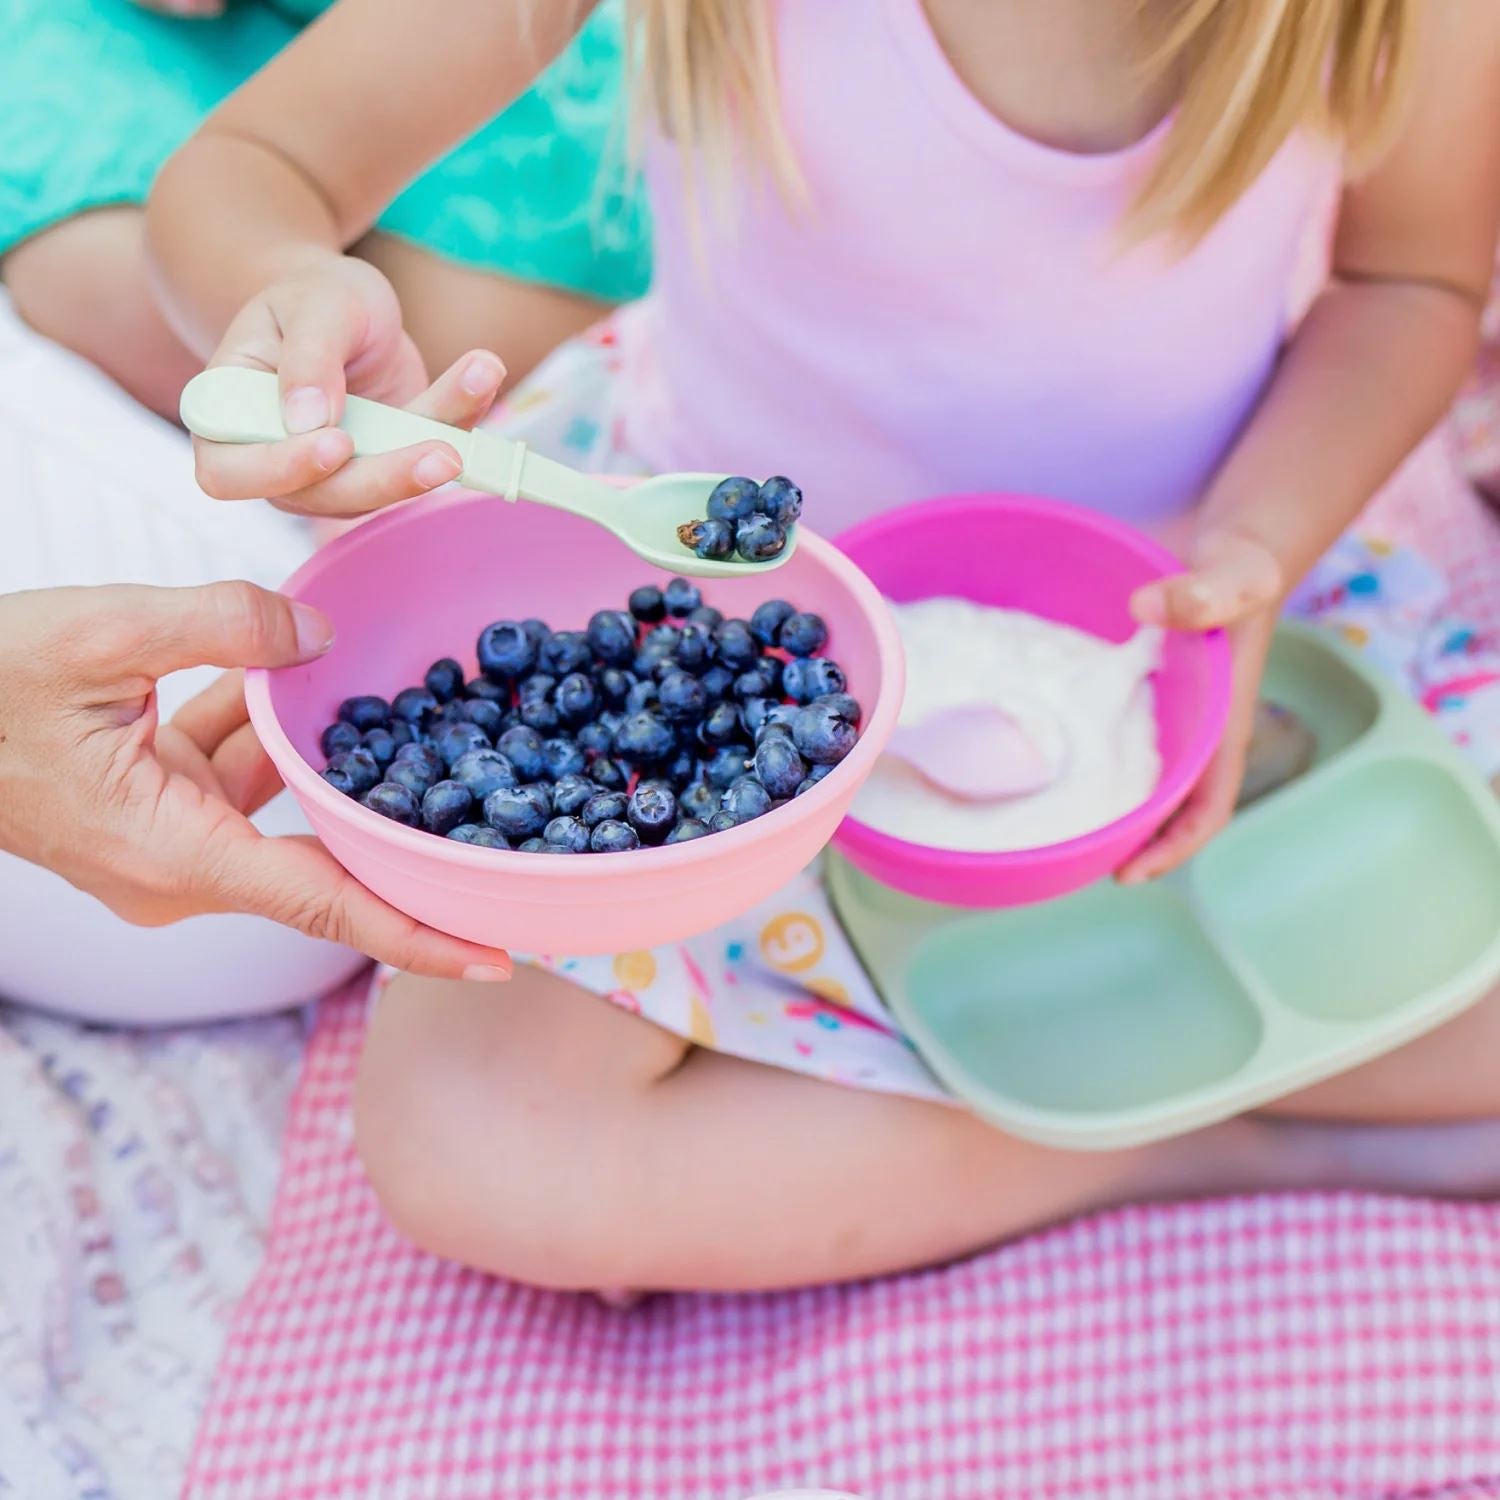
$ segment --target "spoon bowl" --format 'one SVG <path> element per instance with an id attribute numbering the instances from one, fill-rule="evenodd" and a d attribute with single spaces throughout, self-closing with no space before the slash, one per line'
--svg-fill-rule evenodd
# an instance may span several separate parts
<path id="1" fill-rule="evenodd" d="M 709 494 L 727 475 L 682 473 L 649 478 L 625 490 L 537 454 L 526 445 L 490 431 L 468 431 L 361 397 L 347 397 L 339 427 L 351 436 L 356 456 L 375 456 L 427 441 L 443 441 L 458 453 L 462 467 L 455 483 L 512 501 L 524 500 L 568 511 L 606 528 L 646 562 L 670 571 L 703 578 L 740 578 L 774 570 L 788 563 L 797 549 L 799 526 L 788 527 L 786 548 L 773 559 L 757 562 L 736 557 L 720 560 L 700 558 L 677 538 L 678 525 L 705 518 Z M 186 384 L 179 409 L 187 429 L 204 440 L 238 444 L 276 442 L 286 438 L 277 377 L 269 372 L 233 367 L 205 369 Z"/>
<path id="2" fill-rule="evenodd" d="M 942 710 L 914 724 L 896 728 L 885 752 L 907 763 L 936 788 L 961 801 L 988 802 L 1026 796 L 1044 789 L 1056 780 L 1060 767 L 1015 717 L 1001 708 L 980 702 Z"/>

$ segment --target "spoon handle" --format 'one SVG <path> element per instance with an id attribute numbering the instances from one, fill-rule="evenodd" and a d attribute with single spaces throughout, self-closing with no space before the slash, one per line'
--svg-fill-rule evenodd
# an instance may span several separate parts
<path id="1" fill-rule="evenodd" d="M 525 443 L 512 441 L 492 432 L 470 432 L 392 406 L 353 396 L 346 398 L 339 427 L 350 435 L 357 456 L 375 456 L 426 441 L 441 441 L 455 448 L 463 467 L 457 482 L 512 500 L 522 498 L 576 512 L 600 521 L 615 492 L 589 477 L 531 452 Z M 242 444 L 280 441 L 287 436 L 282 416 L 277 376 L 268 372 L 235 367 L 220 367 L 200 372 L 184 388 L 180 409 L 184 425 L 197 436 L 212 441 Z"/>

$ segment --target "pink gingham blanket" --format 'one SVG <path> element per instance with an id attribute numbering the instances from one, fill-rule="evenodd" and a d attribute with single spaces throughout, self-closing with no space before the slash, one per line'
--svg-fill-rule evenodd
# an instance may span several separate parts
<path id="1" fill-rule="evenodd" d="M 1326 1500 L 1469 1500 L 1500 1496 L 1500 1208 L 1355 1195 L 1273 1196 L 1119 1212 L 1081 1221 L 949 1268 L 870 1284 L 761 1297 L 674 1296 L 619 1315 L 584 1297 L 544 1293 L 461 1270 L 412 1250 L 384 1223 L 351 1146 L 349 1097 L 365 1021 L 357 996 L 325 1004 L 292 1114 L 268 1260 L 238 1312 L 185 1486 L 189 1500 L 725 1500 L 802 1486 L 840 1489 L 870 1500 Z"/>

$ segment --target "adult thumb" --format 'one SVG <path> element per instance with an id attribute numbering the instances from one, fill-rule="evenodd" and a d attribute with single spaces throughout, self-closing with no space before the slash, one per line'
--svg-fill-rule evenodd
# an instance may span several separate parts
<path id="1" fill-rule="evenodd" d="M 100 627 L 78 629 L 74 643 L 75 659 L 94 658 L 96 680 L 139 674 L 154 680 L 175 671 L 203 665 L 224 668 L 286 666 L 314 659 L 327 651 L 335 638 L 332 625 L 320 611 L 245 581 L 230 581 L 189 588 L 121 586 L 85 591 Z"/>

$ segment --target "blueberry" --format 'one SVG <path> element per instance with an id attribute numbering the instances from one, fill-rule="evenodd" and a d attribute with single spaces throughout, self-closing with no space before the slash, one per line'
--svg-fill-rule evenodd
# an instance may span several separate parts
<path id="1" fill-rule="evenodd" d="M 729 522 L 716 519 L 685 522 L 676 529 L 679 541 L 699 558 L 709 560 L 720 560 L 730 557 L 734 552 L 736 541 L 734 529 Z"/>
<path id="2" fill-rule="evenodd" d="M 518 701 L 523 704 L 538 701 L 548 701 L 558 685 L 558 679 L 551 674 L 538 671 L 521 680 L 517 686 Z"/>
<path id="3" fill-rule="evenodd" d="M 630 762 L 647 764 L 662 761 L 671 755 L 675 747 L 675 740 L 670 728 L 664 719 L 652 713 L 643 711 L 629 716 L 615 734 L 613 748 L 616 756 Z"/>
<path id="4" fill-rule="evenodd" d="M 693 840 L 707 835 L 710 830 L 704 822 L 689 818 L 678 822 L 666 838 L 665 843 L 669 845 Z"/>
<path id="5" fill-rule="evenodd" d="M 634 655 L 637 630 L 636 623 L 628 612 L 616 610 L 599 610 L 591 618 L 585 633 L 587 643 L 594 656 L 604 664 L 617 667 L 627 664 Z"/>
<path id="6" fill-rule="evenodd" d="M 497 703 L 484 699 L 463 700 L 458 706 L 463 720 L 475 724 L 492 740 L 498 737 L 503 729 L 505 718 L 505 710 Z"/>
<path id="7" fill-rule="evenodd" d="M 748 669 L 759 659 L 761 652 L 747 622 L 739 619 L 731 619 L 724 622 L 713 631 L 713 641 L 716 660 L 724 666 L 736 672 Z"/>
<path id="8" fill-rule="evenodd" d="M 533 785 L 492 791 L 484 800 L 483 811 L 486 823 L 510 839 L 524 839 L 540 833 L 552 815 L 550 803 L 542 788 Z"/>
<path id="9" fill-rule="evenodd" d="M 361 741 L 364 748 L 368 750 L 382 769 L 389 766 L 393 761 L 398 747 L 393 736 L 387 728 L 380 727 L 365 732 Z"/>
<path id="10" fill-rule="evenodd" d="M 573 853 L 587 852 L 590 844 L 590 830 L 575 816 L 556 816 L 547 823 L 543 836 L 547 844 L 564 848 Z"/>
<path id="11" fill-rule="evenodd" d="M 833 708 L 841 715 L 857 725 L 862 717 L 862 709 L 858 700 L 843 690 L 820 696 L 814 702 L 824 703 Z"/>
<path id="12" fill-rule="evenodd" d="M 543 670 L 561 679 L 569 674 L 586 670 L 592 663 L 592 653 L 588 636 L 582 631 L 559 631 L 551 636 L 541 647 L 539 653 L 539 662 Z"/>
<path id="13" fill-rule="evenodd" d="M 372 694 L 348 698 L 340 705 L 337 716 L 339 720 L 350 724 L 362 732 L 372 728 L 385 726 L 390 716 L 390 706 L 384 698 Z"/>
<path id="14" fill-rule="evenodd" d="M 413 793 L 405 787 L 396 783 L 382 782 L 370 790 L 362 799 L 363 805 L 380 815 L 407 826 L 416 826 L 420 818 L 419 804 Z"/>
<path id="15" fill-rule="evenodd" d="M 382 780 L 381 767 L 368 749 L 360 746 L 333 758 L 329 764 L 329 769 L 342 771 L 352 782 L 357 796 L 370 790 Z"/>
<path id="16" fill-rule="evenodd" d="M 576 773 L 571 773 L 558 778 L 552 789 L 552 802 L 556 813 L 575 817 L 586 803 L 601 790 L 589 777 Z"/>
<path id="17" fill-rule="evenodd" d="M 321 777 L 337 791 L 347 796 L 359 796 L 355 779 L 344 768 L 329 766 L 320 773 Z"/>
<path id="18" fill-rule="evenodd" d="M 841 667 L 830 658 L 820 657 L 803 661 L 803 690 L 809 692 L 813 700 L 832 698 L 847 699 L 847 678 Z"/>
<path id="19" fill-rule="evenodd" d="M 465 684 L 464 692 L 467 699 L 492 701 L 502 705 L 508 704 L 510 696 L 508 686 L 493 682 L 484 677 L 476 677 Z"/>
<path id="20" fill-rule="evenodd" d="M 785 551 L 788 539 L 786 529 L 781 523 L 766 516 L 757 514 L 739 522 L 736 531 L 736 549 L 741 557 L 748 561 L 757 562 L 769 561 Z"/>
<path id="21" fill-rule="evenodd" d="M 800 711 L 796 705 L 771 704 L 765 711 L 761 722 L 754 733 L 754 742 L 758 746 L 763 739 L 772 734 L 791 736 L 795 716 Z"/>
<path id="22" fill-rule="evenodd" d="M 738 823 L 745 823 L 770 811 L 772 806 L 772 797 L 766 788 L 753 778 L 746 776 L 736 780 L 723 794 L 722 809 L 732 815 Z"/>
<path id="23" fill-rule="evenodd" d="M 638 621 L 648 624 L 653 624 L 662 620 L 666 614 L 666 606 L 662 591 L 655 586 L 647 585 L 634 590 L 629 598 L 628 605 L 630 614 Z"/>
<path id="24" fill-rule="evenodd" d="M 591 755 L 605 754 L 612 748 L 614 731 L 603 723 L 596 721 L 580 726 L 576 732 L 575 738 L 583 750 Z"/>
<path id="25" fill-rule="evenodd" d="M 361 732 L 351 723 L 339 720 L 325 728 L 320 735 L 319 746 L 325 758 L 331 758 L 354 748 L 361 743 Z"/>
<path id="26" fill-rule="evenodd" d="M 663 778 L 675 792 L 688 784 L 697 774 L 697 758 L 691 749 L 684 746 L 679 748 L 675 754 L 667 762 L 663 769 Z"/>
<path id="27" fill-rule="evenodd" d="M 792 731 L 796 747 L 806 759 L 816 764 L 835 764 L 844 759 L 855 744 L 858 734 L 855 724 L 829 704 L 819 703 L 802 708 L 793 720 Z"/>
<path id="28" fill-rule="evenodd" d="M 487 748 L 469 750 L 457 759 L 451 767 L 450 777 L 465 788 L 476 801 L 481 801 L 493 790 L 513 788 L 519 784 L 519 778 L 510 760 L 500 752 Z"/>
<path id="29" fill-rule="evenodd" d="M 544 774 L 545 765 L 541 736 L 528 727 L 518 726 L 505 732 L 496 744 L 496 749 L 510 761 L 518 778 L 526 782 L 535 781 Z"/>
<path id="30" fill-rule="evenodd" d="M 752 634 L 764 647 L 776 646 L 779 630 L 784 621 L 796 612 L 793 605 L 783 600 L 773 599 L 764 602 L 755 609 L 749 623 Z"/>
<path id="31" fill-rule="evenodd" d="M 422 724 L 428 715 L 435 712 L 439 706 L 439 699 L 426 688 L 409 687 L 398 692 L 391 703 L 391 715 L 416 725 Z"/>
<path id="32" fill-rule="evenodd" d="M 755 513 L 760 489 L 756 482 L 746 477 L 738 476 L 724 479 L 712 490 L 707 503 L 707 515 L 711 518 L 731 525 Z"/>
<path id="33" fill-rule="evenodd" d="M 623 706 L 631 689 L 636 685 L 636 680 L 631 672 L 618 668 L 608 667 L 599 676 L 598 689 L 603 702 L 611 707 Z"/>
<path id="34" fill-rule="evenodd" d="M 545 698 L 534 698 L 521 703 L 520 716 L 522 724 L 541 735 L 549 736 L 562 727 L 561 716 L 555 706 Z"/>
<path id="35" fill-rule="evenodd" d="M 453 841 L 468 844 L 478 843 L 480 833 L 493 833 L 485 825 L 473 823 L 461 823 L 448 831 L 445 837 Z"/>
<path id="36" fill-rule="evenodd" d="M 430 782 L 440 779 L 446 766 L 432 745 L 413 743 L 398 748 L 394 764 L 410 762 L 419 766 L 429 774 Z"/>
<path id="37" fill-rule="evenodd" d="M 547 845 L 544 839 L 537 836 L 533 836 L 512 846 L 519 852 L 526 853 L 547 853 L 554 852 L 551 846 Z"/>
<path id="38" fill-rule="evenodd" d="M 715 751 L 704 766 L 704 778 L 711 786 L 720 791 L 724 791 L 737 779 L 744 775 L 749 763 L 747 750 L 742 746 L 727 746 Z"/>
<path id="39" fill-rule="evenodd" d="M 727 698 L 733 690 L 734 674 L 724 667 L 716 665 L 711 667 L 701 675 L 700 679 L 710 702 L 718 702 Z"/>
<path id="40" fill-rule="evenodd" d="M 783 696 L 782 684 L 784 669 L 783 663 L 777 657 L 765 656 L 751 670 L 741 674 L 736 680 L 735 691 L 737 696 L 748 697 L 754 696 L 777 699 Z"/>
<path id="41" fill-rule="evenodd" d="M 646 643 L 633 660 L 631 671 L 636 681 L 627 696 L 625 707 L 630 708 L 633 694 L 637 696 L 641 687 L 655 682 L 658 668 L 664 663 L 672 661 L 672 647 L 655 646 Z M 675 631 L 672 645 L 675 646 Z"/>
<path id="42" fill-rule="evenodd" d="M 440 772 L 430 772 L 425 764 L 415 761 L 402 759 L 398 757 L 385 773 L 386 781 L 404 786 L 416 796 L 421 797 L 438 779 Z"/>
<path id="43" fill-rule="evenodd" d="M 668 613 L 679 618 L 684 618 L 703 604 L 701 592 L 697 586 L 684 578 L 678 577 L 669 581 L 661 593 Z"/>
<path id="44" fill-rule="evenodd" d="M 708 828 L 711 833 L 727 831 L 737 826 L 739 821 L 734 814 L 722 809 L 715 812 L 708 821 Z"/>
<path id="45" fill-rule="evenodd" d="M 679 812 L 686 817 L 705 823 L 720 806 L 722 791 L 701 780 L 694 782 L 681 792 L 678 798 Z"/>
<path id="46" fill-rule="evenodd" d="M 447 837 L 479 847 L 502 849 L 511 849 L 510 841 L 496 830 L 486 825 L 478 824 L 463 824 L 449 833 Z M 470 834 L 464 830 L 474 830 Z"/>
<path id="47" fill-rule="evenodd" d="M 582 747 L 570 736 L 556 736 L 543 741 L 543 757 L 546 776 L 555 781 L 563 777 L 582 774 L 587 766 L 587 757 Z"/>
<path id="48" fill-rule="evenodd" d="M 792 740 L 783 735 L 771 735 L 756 749 L 753 762 L 755 776 L 772 798 L 779 799 L 794 796 L 798 786 L 807 774 L 807 766 Z"/>
<path id="49" fill-rule="evenodd" d="M 426 688 L 440 703 L 447 702 L 459 696 L 464 686 L 463 672 L 459 663 L 451 658 L 443 658 L 434 662 L 426 671 L 423 681 Z"/>
<path id="50" fill-rule="evenodd" d="M 745 699 L 740 706 L 742 721 L 746 729 L 752 737 L 757 737 L 771 708 L 775 706 L 770 698 L 752 696 Z"/>
<path id="51" fill-rule="evenodd" d="M 459 758 L 472 749 L 490 749 L 490 741 L 482 729 L 472 723 L 461 722 L 443 725 L 434 736 L 435 747 L 447 767 L 451 768 Z"/>
<path id="52" fill-rule="evenodd" d="M 828 637 L 827 627 L 821 617 L 808 611 L 789 615 L 782 623 L 777 634 L 777 644 L 791 656 L 804 658 L 812 656 L 826 644 Z"/>
<path id="53" fill-rule="evenodd" d="M 421 801 L 421 824 L 430 832 L 443 836 L 468 818 L 474 799 L 468 788 L 456 780 L 445 780 L 437 783 L 424 794 Z"/>
<path id="54" fill-rule="evenodd" d="M 520 622 L 500 621 L 491 624 L 482 631 L 477 641 L 477 654 L 480 670 L 489 679 L 496 682 L 515 681 L 531 672 L 537 661 L 537 645 Z"/>
<path id="55" fill-rule="evenodd" d="M 724 616 L 722 612 L 713 606 L 704 604 L 691 611 L 686 618 L 686 622 L 702 626 L 711 632 L 723 622 Z"/>
<path id="56" fill-rule="evenodd" d="M 665 675 L 659 685 L 659 710 L 661 717 L 674 724 L 685 724 L 695 722 L 703 715 L 708 705 L 708 697 L 697 678 L 681 670 L 672 670 Z"/>
<path id="57" fill-rule="evenodd" d="M 711 664 L 713 655 L 713 638 L 705 627 L 686 623 L 677 633 L 677 640 L 671 655 L 673 661 L 682 669 L 696 673 Z"/>
<path id="58" fill-rule="evenodd" d="M 393 718 L 392 724 L 403 724 L 418 733 L 427 732 L 435 734 L 442 725 L 463 722 L 474 722 L 469 718 L 466 701 L 454 700 L 441 706 L 426 719 L 425 727 L 421 724 Z"/>
<path id="59" fill-rule="evenodd" d="M 624 791 L 599 791 L 587 800 L 577 814 L 588 828 L 592 828 L 607 820 L 623 820 L 627 814 L 628 799 Z"/>
<path id="60" fill-rule="evenodd" d="M 628 784 L 628 773 L 617 761 L 610 757 L 601 756 L 592 763 L 589 769 L 590 778 L 598 785 L 608 790 L 623 790 Z"/>
<path id="61" fill-rule="evenodd" d="M 739 708 L 735 704 L 725 702 L 713 705 L 698 725 L 697 737 L 704 746 L 714 748 L 744 740 L 744 727 Z"/>
<path id="62" fill-rule="evenodd" d="M 800 517 L 803 507 L 803 494 L 799 487 L 783 476 L 773 476 L 760 485 L 755 507 L 759 512 L 784 526 L 790 526 Z"/>
<path id="63" fill-rule="evenodd" d="M 528 637 L 539 650 L 544 642 L 549 638 L 552 632 L 546 622 L 533 616 L 521 622 L 522 628 Z"/>
<path id="64" fill-rule="evenodd" d="M 810 703 L 818 694 L 816 690 L 817 678 L 812 669 L 819 665 L 821 659 L 792 658 L 784 667 L 782 677 L 783 693 L 799 705 Z"/>
<path id="65" fill-rule="evenodd" d="M 640 840 L 634 829 L 624 822 L 611 819 L 600 822 L 593 828 L 590 839 L 590 850 L 599 853 L 623 852 L 640 848 Z"/>
<path id="66" fill-rule="evenodd" d="M 393 719 L 387 727 L 385 733 L 389 734 L 395 746 L 398 750 L 405 745 L 413 743 L 421 732 L 419 728 L 399 719 Z"/>

